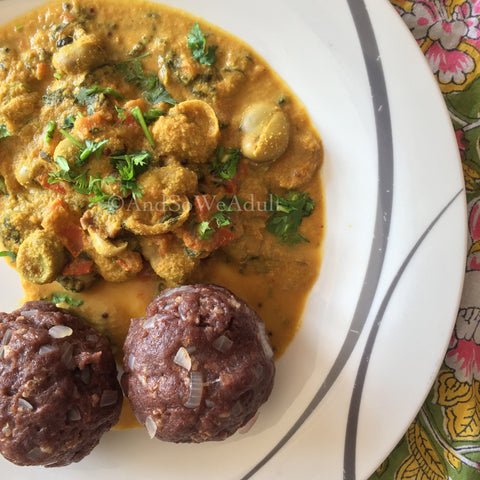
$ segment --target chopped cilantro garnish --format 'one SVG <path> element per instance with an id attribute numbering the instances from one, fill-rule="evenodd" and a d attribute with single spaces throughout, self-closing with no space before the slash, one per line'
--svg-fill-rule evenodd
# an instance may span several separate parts
<path id="1" fill-rule="evenodd" d="M 146 151 L 141 151 L 139 152 L 131 152 L 127 154 L 111 156 L 112 164 L 119 173 L 120 177 L 122 194 L 126 195 L 130 193 L 135 198 L 142 198 L 143 187 L 136 182 L 136 177 L 142 173 L 147 169 L 153 158 L 151 153 Z"/>
<path id="2" fill-rule="evenodd" d="M 57 156 L 55 161 L 59 169 L 55 172 L 50 173 L 48 180 L 48 183 L 52 184 L 57 183 L 62 181 L 73 182 L 76 176 L 74 171 L 73 173 L 68 162 L 66 158 L 62 156 Z"/>
<path id="3" fill-rule="evenodd" d="M 216 152 L 215 161 L 210 163 L 210 173 L 220 180 L 219 184 L 223 184 L 228 181 L 232 180 L 237 172 L 237 167 L 239 162 L 242 157 L 240 149 L 230 148 L 226 149 L 222 146 L 218 147 Z"/>
<path id="4" fill-rule="evenodd" d="M 126 119 L 126 115 L 125 110 L 126 109 L 115 106 L 115 109 L 117 113 L 118 117 L 121 121 L 122 125 L 124 123 Z"/>
<path id="5" fill-rule="evenodd" d="M 151 135 L 142 112 L 139 106 L 135 106 L 131 111 L 132 114 L 142 128 L 147 139 L 151 147 L 153 148 L 155 147 L 155 143 Z"/>
<path id="6" fill-rule="evenodd" d="M 198 238 L 201 240 L 209 240 L 216 230 L 222 227 L 228 226 L 233 224 L 232 218 L 228 214 L 224 212 L 215 212 L 208 221 L 203 221 L 198 224 L 197 230 Z"/>
<path id="7" fill-rule="evenodd" d="M 187 44 L 188 48 L 192 51 L 193 58 L 202 64 L 212 66 L 216 61 L 216 57 L 215 53 L 218 47 L 214 45 L 206 47 L 206 39 L 201 30 L 198 23 L 196 21 L 194 25 L 190 30 L 190 32 L 187 36 Z"/>
<path id="8" fill-rule="evenodd" d="M 5 125 L 0 125 L 0 139 L 12 136 L 12 134 L 10 133 Z"/>
<path id="9" fill-rule="evenodd" d="M 168 103 L 172 105 L 176 105 L 176 102 L 170 95 L 164 86 L 159 82 L 158 78 L 154 73 L 155 77 L 155 83 L 154 87 L 150 89 L 143 92 L 145 99 L 149 102 L 154 105 L 163 102 Z"/>
<path id="10" fill-rule="evenodd" d="M 0 257 L 7 257 L 7 255 L 10 259 L 11 263 L 14 263 L 16 260 L 16 254 L 12 251 L 0 251 Z"/>
<path id="11" fill-rule="evenodd" d="M 90 88 L 88 88 L 85 92 L 87 96 L 92 95 L 94 95 L 100 93 L 111 95 L 123 100 L 126 98 L 122 94 L 110 87 L 108 87 L 104 88 L 97 85 L 94 86 Z"/>
<path id="12" fill-rule="evenodd" d="M 152 72 L 145 72 L 140 59 L 150 55 L 146 54 L 141 56 L 126 60 L 122 63 L 116 65 L 116 69 L 123 75 L 126 82 L 134 84 L 139 90 L 141 90 L 146 100 L 152 104 L 156 104 L 161 102 L 165 102 L 174 105 L 177 103 L 169 94 L 165 88 L 160 82 L 156 73 Z"/>
<path id="13" fill-rule="evenodd" d="M 79 155 L 76 164 L 78 166 L 83 166 L 90 156 L 90 155 L 95 154 L 96 158 L 100 158 L 103 153 L 104 148 L 108 140 L 104 139 L 99 142 L 95 142 L 87 139 L 85 141 L 85 145 Z"/>
<path id="14" fill-rule="evenodd" d="M 157 109 L 151 109 L 149 110 L 143 114 L 143 116 L 148 126 L 149 125 L 153 123 L 161 116 L 165 115 L 166 113 L 165 111 Z"/>
<path id="15" fill-rule="evenodd" d="M 55 121 L 54 122 L 53 120 L 48 123 L 46 132 L 45 137 L 45 143 L 49 144 L 51 140 L 52 139 L 57 125 Z"/>
<path id="16" fill-rule="evenodd" d="M 83 300 L 78 300 L 76 299 L 72 296 L 66 293 L 53 293 L 50 297 L 46 297 L 41 300 L 48 301 L 55 304 L 56 305 L 61 303 L 65 303 L 71 306 L 78 307 L 76 306 L 81 306 L 83 304 Z"/>
<path id="17" fill-rule="evenodd" d="M 271 214 L 266 221 L 266 227 L 268 231 L 278 237 L 279 241 L 290 245 L 294 245 L 303 242 L 309 241 L 297 231 L 304 217 L 311 215 L 315 206 L 315 202 L 310 198 L 309 194 L 295 191 L 291 191 L 283 198 L 278 195 L 273 195 L 271 205 Z"/>
<path id="18" fill-rule="evenodd" d="M 78 103 L 82 105 L 91 107 L 96 100 L 98 99 L 98 95 L 101 94 L 111 95 L 123 100 L 125 98 L 122 94 L 110 87 L 106 87 L 104 88 L 97 85 L 92 86 L 94 87 L 82 87 L 79 91 L 75 98 Z"/>
<path id="19" fill-rule="evenodd" d="M 84 147 L 84 146 L 80 141 L 76 139 L 70 134 L 63 129 L 60 129 L 60 133 L 67 138 L 74 144 L 81 149 L 85 148 Z"/>
<path id="20" fill-rule="evenodd" d="M 86 139 L 84 144 L 83 144 L 63 129 L 60 129 L 60 133 L 78 147 L 80 151 L 77 156 L 76 166 L 80 167 L 84 165 L 90 156 L 90 155 L 95 154 L 96 158 L 100 158 L 103 153 L 104 147 L 109 140 L 105 139 L 98 142 Z"/>
<path id="21" fill-rule="evenodd" d="M 99 174 L 94 177 L 89 175 L 88 183 L 83 178 L 76 184 L 76 188 L 74 187 L 77 191 L 82 190 L 80 193 L 88 194 L 90 198 L 90 202 L 89 206 L 93 206 L 95 204 L 99 204 L 101 208 L 107 210 L 107 212 L 113 214 L 119 207 L 119 197 L 107 193 L 102 190 L 102 184 L 108 184 L 116 181 L 117 179 L 110 177 L 101 178 Z"/>
<path id="22" fill-rule="evenodd" d="M 75 121 L 75 116 L 72 114 L 67 116 L 63 119 L 62 129 L 69 129 L 73 128 Z"/>
<path id="23" fill-rule="evenodd" d="M 58 156 L 55 161 L 59 167 L 58 171 L 50 174 L 48 181 L 50 183 L 56 183 L 61 181 L 65 181 L 72 184 L 74 190 L 78 193 L 89 196 L 90 203 L 89 207 L 97 203 L 110 213 L 114 213 L 117 209 L 119 205 L 119 201 L 117 197 L 103 192 L 101 188 L 103 184 L 113 183 L 119 179 L 111 177 L 101 178 L 98 173 L 95 177 L 88 174 L 87 170 L 78 173 L 71 169 L 67 161 L 64 157 Z"/>

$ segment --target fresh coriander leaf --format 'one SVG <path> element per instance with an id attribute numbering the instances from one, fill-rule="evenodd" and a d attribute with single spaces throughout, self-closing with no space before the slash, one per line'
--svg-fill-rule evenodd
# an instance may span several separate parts
<path id="1" fill-rule="evenodd" d="M 75 120 L 75 116 L 72 114 L 65 117 L 64 116 L 62 127 L 60 128 L 65 129 L 70 129 L 74 127 Z"/>
<path id="2" fill-rule="evenodd" d="M 60 169 L 66 172 L 70 171 L 70 167 L 66 158 L 62 156 L 58 156 L 56 159 L 56 162 Z"/>
<path id="3" fill-rule="evenodd" d="M 232 218 L 224 212 L 215 212 L 211 217 L 211 218 L 216 224 L 217 228 L 228 226 L 233 224 Z"/>
<path id="4" fill-rule="evenodd" d="M 122 125 L 126 120 L 126 115 L 125 110 L 126 109 L 115 106 L 115 109 L 117 113 L 118 117 L 121 121 Z"/>
<path id="5" fill-rule="evenodd" d="M 149 125 L 153 123 L 161 116 L 165 115 L 166 113 L 165 111 L 157 109 L 151 109 L 146 112 L 143 115 L 147 125 Z"/>
<path id="6" fill-rule="evenodd" d="M 76 192 L 85 195 L 89 195 L 91 191 L 90 180 L 87 176 L 88 174 L 88 170 L 84 170 L 74 178 L 73 183 L 73 187 Z"/>
<path id="7" fill-rule="evenodd" d="M 104 139 L 99 142 L 95 142 L 87 139 L 85 142 L 85 146 L 83 146 L 82 150 L 79 154 L 78 159 L 75 166 L 79 167 L 83 166 L 88 159 L 92 154 L 95 154 L 96 158 L 100 158 L 103 153 L 104 148 L 108 140 Z"/>
<path id="8" fill-rule="evenodd" d="M 135 106 L 131 111 L 132 114 L 142 128 L 147 139 L 149 143 L 152 148 L 155 148 L 155 143 L 151 135 L 142 112 L 139 106 Z"/>
<path id="9" fill-rule="evenodd" d="M 48 123 L 46 132 L 45 137 L 45 141 L 48 145 L 50 143 L 51 139 L 52 139 L 57 125 L 55 121 L 54 122 L 53 120 Z"/>
<path id="10" fill-rule="evenodd" d="M 124 76 L 124 80 L 128 83 L 131 83 L 141 89 L 144 85 L 145 79 L 145 73 L 142 64 L 140 60 L 145 57 L 150 55 L 149 53 L 141 56 L 129 59 L 123 62 L 116 65 L 116 70 Z"/>
<path id="11" fill-rule="evenodd" d="M 116 65 L 116 70 L 123 75 L 125 81 L 134 85 L 140 90 L 141 90 L 146 100 L 153 104 L 164 102 L 175 105 L 176 101 L 171 97 L 165 88 L 160 82 L 156 73 L 152 72 L 145 72 L 140 59 L 151 54 L 146 54 L 141 56 L 127 60 L 122 63 Z"/>
<path id="12" fill-rule="evenodd" d="M 266 227 L 268 231 L 278 237 L 280 242 L 290 245 L 294 245 L 303 242 L 309 241 L 297 231 L 301 224 L 304 217 L 311 215 L 315 206 L 315 202 L 310 198 L 309 194 L 295 191 L 291 191 L 283 198 L 278 195 L 273 195 L 271 204 L 270 215 L 266 221 Z"/>
<path id="13" fill-rule="evenodd" d="M 216 61 L 216 57 L 215 53 L 218 46 L 212 46 L 206 47 L 206 39 L 199 26 L 198 22 L 195 22 L 194 26 L 190 28 L 190 32 L 187 36 L 187 44 L 188 48 L 192 51 L 192 55 L 195 60 L 202 64 L 212 66 Z"/>
<path id="14" fill-rule="evenodd" d="M 84 146 L 80 141 L 76 139 L 70 134 L 63 129 L 60 129 L 60 133 L 65 137 L 67 138 L 74 144 L 81 149 L 85 148 L 84 147 Z"/>
<path id="15" fill-rule="evenodd" d="M 197 227 L 197 235 L 200 240 L 209 240 L 211 237 L 219 228 L 229 226 L 233 224 L 232 218 L 228 214 L 224 212 L 216 212 L 211 216 L 210 220 L 200 222 Z"/>
<path id="16" fill-rule="evenodd" d="M 7 255 L 10 259 L 11 263 L 14 263 L 16 260 L 16 254 L 12 251 L 0 251 L 0 257 L 7 257 Z"/>
<path id="17" fill-rule="evenodd" d="M 12 136 L 12 134 L 10 133 L 5 125 L 0 125 L 0 139 Z"/>
<path id="18" fill-rule="evenodd" d="M 74 144 L 81 149 L 78 155 L 77 160 L 75 165 L 79 167 L 83 166 L 91 155 L 95 154 L 96 158 L 100 158 L 103 153 L 104 148 L 108 141 L 107 139 L 101 140 L 100 142 L 96 142 L 91 140 L 85 140 L 85 144 L 83 144 L 63 129 L 60 129 L 60 133 Z"/>
<path id="19" fill-rule="evenodd" d="M 226 149 L 222 146 L 217 148 L 215 161 L 210 163 L 210 173 L 220 180 L 219 184 L 223 184 L 233 179 L 237 172 L 237 167 L 239 162 L 242 157 L 240 149 L 230 148 Z"/>
<path id="20" fill-rule="evenodd" d="M 155 80 L 156 78 L 155 85 L 151 88 L 146 90 L 143 94 L 146 100 L 154 105 L 163 102 L 168 103 L 172 105 L 176 105 L 176 102 L 170 95 L 164 86 L 160 83 L 158 79 L 155 74 Z"/>
<path id="21" fill-rule="evenodd" d="M 76 306 L 80 306 L 83 304 L 83 300 L 80 300 L 76 299 L 72 296 L 66 293 L 53 293 L 50 298 L 46 297 L 41 300 L 48 301 L 55 304 L 56 305 L 61 303 L 65 303 L 71 306 L 78 307 Z"/>
<path id="22" fill-rule="evenodd" d="M 85 93 L 87 96 L 94 95 L 101 93 L 114 96 L 120 99 L 124 100 L 127 98 L 122 95 L 122 94 L 110 87 L 108 87 L 104 88 L 97 85 L 87 89 Z"/>
<path id="23" fill-rule="evenodd" d="M 120 178 L 120 183 L 122 194 L 126 195 L 131 194 L 135 198 L 141 198 L 143 193 L 143 187 L 136 182 L 136 177 L 146 171 L 153 158 L 152 153 L 145 151 L 138 152 L 132 152 L 125 154 L 112 156 L 111 161 L 114 168 L 119 172 Z"/>
<path id="24" fill-rule="evenodd" d="M 97 85 L 92 86 L 94 87 L 81 87 L 75 98 L 78 103 L 89 108 L 89 109 L 93 109 L 93 104 L 99 100 L 99 94 L 111 95 L 123 100 L 126 98 L 121 93 L 110 87 L 101 87 Z"/>
<path id="25" fill-rule="evenodd" d="M 215 229 L 211 226 L 209 221 L 203 221 L 198 224 L 197 230 L 198 238 L 201 240 L 209 240 L 214 233 L 215 233 Z"/>
<path id="26" fill-rule="evenodd" d="M 99 174 L 95 177 L 90 177 L 89 185 L 90 193 L 89 191 L 90 198 L 90 202 L 89 206 L 93 206 L 94 204 L 98 204 L 101 208 L 106 210 L 112 214 L 119 208 L 120 202 L 119 198 L 113 195 L 106 193 L 102 190 L 102 183 L 104 183 L 104 179 L 101 178 Z"/>
<path id="27" fill-rule="evenodd" d="M 131 194 L 134 199 L 141 199 L 143 195 L 144 187 L 136 182 L 135 180 L 125 180 L 121 182 L 121 191 L 123 195 L 126 195 Z"/>
<path id="28" fill-rule="evenodd" d="M 95 204 L 99 204 L 101 208 L 106 210 L 112 214 L 119 208 L 120 201 L 116 196 L 108 194 L 102 191 L 102 185 L 117 181 L 118 179 L 110 177 L 101 178 L 98 173 L 95 177 L 88 175 L 88 171 L 83 171 L 73 179 L 73 187 L 75 191 L 81 194 L 89 196 L 90 201 L 89 206 L 93 206 Z"/>
<path id="29" fill-rule="evenodd" d="M 52 184 L 57 183 L 63 181 L 72 182 L 74 179 L 73 174 L 66 158 L 62 156 L 57 156 L 55 160 L 56 163 L 59 168 L 56 172 L 49 173 L 48 183 Z"/>

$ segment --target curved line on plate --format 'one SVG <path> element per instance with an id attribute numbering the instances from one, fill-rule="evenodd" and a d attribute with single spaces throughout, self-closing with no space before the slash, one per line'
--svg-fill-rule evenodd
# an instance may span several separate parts
<path id="1" fill-rule="evenodd" d="M 296 432 L 320 403 L 337 379 L 351 355 L 363 330 L 375 296 L 384 261 L 391 221 L 393 189 L 393 137 L 388 96 L 382 64 L 373 28 L 365 5 L 364 0 L 346 0 L 356 28 L 363 54 L 371 92 L 373 110 L 377 135 L 378 182 L 377 203 L 374 229 L 368 264 L 355 311 L 349 329 L 342 346 L 330 370 L 313 398 L 295 423 L 265 457 L 258 462 L 241 480 L 246 480 L 250 478 L 265 465 L 288 441 Z"/>
<path id="2" fill-rule="evenodd" d="M 369 334 L 360 362 L 355 380 L 350 404 L 345 437 L 344 462 L 344 480 L 356 480 L 356 448 L 358 421 L 362 395 L 370 358 L 373 350 L 377 335 L 381 325 L 387 307 L 402 276 L 413 257 L 425 239 L 440 219 L 464 190 L 462 187 L 442 209 L 419 238 L 408 254 L 395 275 L 382 301 Z"/>

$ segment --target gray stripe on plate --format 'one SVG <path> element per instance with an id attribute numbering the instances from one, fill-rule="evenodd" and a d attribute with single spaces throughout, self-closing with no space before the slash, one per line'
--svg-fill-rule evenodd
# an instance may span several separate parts
<path id="1" fill-rule="evenodd" d="M 356 452 L 358 421 L 362 394 L 370 359 L 376 339 L 379 330 L 387 307 L 397 285 L 411 260 L 427 236 L 431 231 L 435 225 L 459 196 L 465 191 L 462 187 L 442 209 L 419 238 L 403 262 L 392 281 L 383 299 L 371 329 L 361 358 L 354 384 L 349 411 L 345 438 L 344 461 L 344 480 L 356 480 Z"/>
<path id="2" fill-rule="evenodd" d="M 325 396 L 339 376 L 357 343 L 370 311 L 377 288 L 384 261 L 391 221 L 393 189 L 393 168 L 394 156 L 390 112 L 387 92 L 382 65 L 373 29 L 363 0 L 347 0 L 357 31 L 365 63 L 370 86 L 377 136 L 378 189 L 377 194 L 377 203 L 374 229 L 368 264 L 362 288 L 347 336 L 333 364 L 324 381 L 311 401 L 295 423 L 266 456 L 255 465 L 241 480 L 248 480 L 266 464 L 288 441 L 308 418 Z"/>

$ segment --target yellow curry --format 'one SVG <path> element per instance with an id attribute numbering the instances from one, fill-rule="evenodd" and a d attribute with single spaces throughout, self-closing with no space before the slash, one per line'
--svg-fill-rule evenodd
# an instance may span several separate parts
<path id="1" fill-rule="evenodd" d="M 277 357 L 283 352 L 298 329 L 304 303 L 319 271 L 323 233 L 323 200 L 319 171 L 322 161 L 322 143 L 303 106 L 260 56 L 242 41 L 203 20 L 169 7 L 148 2 L 80 0 L 50 3 L 0 28 L 0 239 L 4 254 L 10 257 L 22 278 L 26 300 L 47 298 L 78 313 L 109 337 L 119 359 L 130 318 L 143 316 L 147 304 L 165 287 L 186 283 L 217 283 L 230 289 L 254 307 L 265 322 Z"/>

